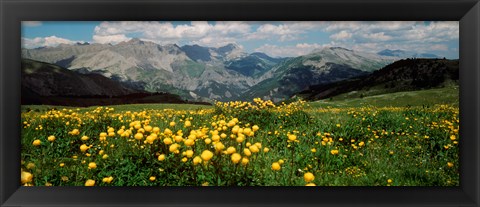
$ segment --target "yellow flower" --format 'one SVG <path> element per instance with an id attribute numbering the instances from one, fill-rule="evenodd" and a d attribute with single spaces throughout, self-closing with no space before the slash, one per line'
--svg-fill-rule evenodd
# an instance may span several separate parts
<path id="1" fill-rule="evenodd" d="M 314 180 L 315 178 L 315 177 L 312 173 L 308 172 L 304 174 L 304 178 L 305 182 L 309 183 L 310 182 Z"/>
<path id="2" fill-rule="evenodd" d="M 135 123 L 134 128 L 138 130 L 139 129 L 141 128 L 141 124 L 136 124 Z"/>
<path id="3" fill-rule="evenodd" d="M 229 154 L 232 154 L 236 152 L 236 149 L 235 148 L 231 146 L 232 147 L 228 147 L 226 151 L 228 155 Z"/>
<path id="4" fill-rule="evenodd" d="M 175 144 L 170 145 L 169 149 L 170 153 L 171 151 L 172 153 L 177 151 L 179 146 L 177 143 L 173 143 Z"/>
<path id="5" fill-rule="evenodd" d="M 244 166 L 248 164 L 249 160 L 247 157 L 243 157 L 242 160 L 242 165 L 244 165 Z"/>
<path id="6" fill-rule="evenodd" d="M 184 125 L 186 126 L 184 127 L 190 127 L 191 126 L 191 122 L 187 120 L 187 122 L 186 120 Z"/>
<path id="7" fill-rule="evenodd" d="M 212 137 L 212 141 L 217 142 L 220 140 L 220 136 L 218 135 L 213 135 Z"/>
<path id="8" fill-rule="evenodd" d="M 297 138 L 297 136 L 292 134 L 289 134 L 288 136 L 288 140 L 293 141 L 295 141 Z"/>
<path id="9" fill-rule="evenodd" d="M 62 176 L 61 179 L 63 182 L 66 182 L 70 179 L 66 176 Z"/>
<path id="10" fill-rule="evenodd" d="M 329 152 L 333 155 L 335 155 L 339 153 L 339 151 L 337 150 L 332 150 Z"/>
<path id="11" fill-rule="evenodd" d="M 272 170 L 277 171 L 279 171 L 281 168 L 279 163 L 278 162 L 274 162 L 274 164 L 273 162 L 271 166 Z"/>
<path id="12" fill-rule="evenodd" d="M 244 151 L 243 151 L 246 156 L 251 156 L 252 153 L 251 152 L 249 149 L 244 149 Z"/>
<path id="13" fill-rule="evenodd" d="M 249 148 L 249 149 L 252 153 L 256 153 L 259 152 L 259 149 L 257 145 L 251 145 Z"/>
<path id="14" fill-rule="evenodd" d="M 169 125 L 170 127 L 174 127 L 176 123 L 174 122 L 170 122 Z"/>
<path id="15" fill-rule="evenodd" d="M 78 129 L 74 129 L 70 132 L 69 133 L 69 134 L 74 135 L 78 135 L 80 133 Z"/>
<path id="16" fill-rule="evenodd" d="M 184 140 L 182 136 L 175 136 L 174 138 L 175 142 L 182 142 Z"/>
<path id="17" fill-rule="evenodd" d="M 33 163 L 28 163 L 26 167 L 28 169 L 34 169 L 35 168 L 35 164 Z"/>
<path id="18" fill-rule="evenodd" d="M 84 152 L 90 148 L 85 144 L 82 144 L 80 147 L 81 152 Z"/>
<path id="19" fill-rule="evenodd" d="M 55 136 L 52 135 L 47 138 L 48 140 L 48 141 L 52 142 L 55 141 L 56 137 L 55 139 Z"/>
<path id="20" fill-rule="evenodd" d="M 150 126 L 146 126 L 144 127 L 145 131 L 149 132 L 152 131 L 153 128 Z"/>
<path id="21" fill-rule="evenodd" d="M 257 125 L 253 125 L 255 126 L 252 126 L 252 130 L 255 132 L 260 129 L 259 128 Z"/>
<path id="22" fill-rule="evenodd" d="M 102 159 L 107 159 L 109 156 L 106 154 L 105 153 L 102 157 Z"/>
<path id="23" fill-rule="evenodd" d="M 183 162 L 187 162 L 188 160 L 188 158 L 186 157 L 184 157 L 180 160 Z"/>
<path id="24" fill-rule="evenodd" d="M 280 164 L 284 164 L 284 160 L 282 159 L 281 159 L 277 162 Z"/>
<path id="25" fill-rule="evenodd" d="M 193 146 L 195 143 L 193 139 L 186 139 L 185 141 L 184 139 L 184 144 L 187 146 Z"/>
<path id="26" fill-rule="evenodd" d="M 202 162 L 202 160 L 199 156 L 195 156 L 197 157 L 194 157 L 193 162 L 194 165 L 196 165 Z"/>
<path id="27" fill-rule="evenodd" d="M 218 152 L 222 151 L 225 147 L 223 143 L 219 142 L 216 142 L 214 146 L 216 151 Z"/>
<path id="28" fill-rule="evenodd" d="M 165 154 L 162 154 L 158 156 L 158 160 L 161 161 L 165 160 Z"/>
<path id="29" fill-rule="evenodd" d="M 245 136 L 242 134 L 238 134 L 238 137 L 236 138 L 236 142 L 241 143 L 245 140 Z"/>
<path id="30" fill-rule="evenodd" d="M 316 148 L 312 148 L 311 151 L 313 153 L 317 152 L 316 151 Z"/>
<path id="31" fill-rule="evenodd" d="M 214 154 L 210 151 L 208 150 L 204 150 L 201 155 L 201 157 L 204 161 L 208 161 L 212 158 Z"/>
<path id="32" fill-rule="evenodd" d="M 23 171 L 21 171 L 21 183 L 23 184 L 32 182 L 33 178 L 33 175 L 31 173 Z"/>
<path id="33" fill-rule="evenodd" d="M 95 162 L 91 162 L 88 164 L 88 168 L 90 169 L 94 169 L 98 167 L 97 166 Z"/>
<path id="34" fill-rule="evenodd" d="M 111 183 L 113 181 L 113 177 L 111 176 L 107 177 L 106 177 L 102 179 L 102 182 L 107 183 Z"/>
<path id="35" fill-rule="evenodd" d="M 360 147 L 364 146 L 364 142 L 363 141 L 358 144 Z"/>
<path id="36" fill-rule="evenodd" d="M 60 167 L 64 167 L 66 165 L 64 163 L 60 163 L 59 165 Z"/>
<path id="37" fill-rule="evenodd" d="M 212 140 L 208 138 L 205 139 L 205 144 L 209 144 L 212 143 Z"/>
<path id="38" fill-rule="evenodd" d="M 81 139 L 82 141 L 86 141 L 90 138 L 87 136 L 82 136 Z"/>
<path id="39" fill-rule="evenodd" d="M 163 140 L 164 144 L 169 145 L 173 143 L 172 139 L 170 138 L 166 138 Z"/>
<path id="40" fill-rule="evenodd" d="M 313 183 L 309 183 L 304 186 L 317 186 Z"/>
<path id="41" fill-rule="evenodd" d="M 233 153 L 231 156 L 231 158 L 232 162 L 236 164 L 240 162 L 241 158 L 242 158 L 240 154 L 236 153 Z"/>
<path id="42" fill-rule="evenodd" d="M 143 134 L 141 133 L 136 133 L 134 136 L 135 139 L 139 140 L 143 139 Z"/>
<path id="43" fill-rule="evenodd" d="M 448 162 L 447 165 L 449 168 L 453 167 L 455 165 L 451 162 Z"/>
<path id="44" fill-rule="evenodd" d="M 85 183 L 85 186 L 94 186 L 95 184 L 95 180 L 88 179 Z"/>
<path id="45" fill-rule="evenodd" d="M 186 152 L 186 156 L 189 158 L 191 158 L 192 157 L 194 153 L 193 150 L 187 150 Z"/>
<path id="46" fill-rule="evenodd" d="M 263 150 L 264 154 L 265 153 L 269 152 L 269 148 L 265 147 Z"/>
<path id="47" fill-rule="evenodd" d="M 35 139 L 37 140 L 34 140 L 32 144 L 35 146 L 37 146 L 41 145 L 41 141 L 39 139 Z"/>
<path id="48" fill-rule="evenodd" d="M 151 176 L 149 179 L 151 182 L 152 180 L 152 182 L 156 180 L 156 177 L 155 176 Z"/>
<path id="49" fill-rule="evenodd" d="M 154 127 L 153 130 L 154 133 L 159 133 L 160 132 L 160 128 L 158 127 Z"/>
<path id="50" fill-rule="evenodd" d="M 392 179 L 388 179 L 387 182 L 388 184 L 389 182 L 389 184 L 393 182 L 393 180 Z"/>
<path id="51" fill-rule="evenodd" d="M 451 135 L 450 138 L 453 142 L 456 138 L 456 136 L 455 135 Z"/>

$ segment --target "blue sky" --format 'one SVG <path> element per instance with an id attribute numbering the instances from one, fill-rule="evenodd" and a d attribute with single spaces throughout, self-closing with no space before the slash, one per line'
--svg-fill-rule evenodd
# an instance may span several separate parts
<path id="1" fill-rule="evenodd" d="M 116 44 L 134 38 L 155 42 L 162 45 L 167 44 L 177 44 L 181 46 L 187 44 L 197 44 L 203 46 L 218 47 L 230 43 L 235 43 L 243 47 L 246 52 L 263 52 L 272 56 L 295 56 L 307 54 L 313 50 L 325 47 L 336 46 L 355 50 L 375 53 L 385 49 L 397 49 L 425 53 L 432 53 L 449 58 L 459 58 L 459 25 L 458 21 L 444 22 L 390 22 L 352 22 L 348 21 L 334 22 L 267 22 L 205 22 L 183 22 L 136 22 L 132 21 L 122 22 L 87 22 L 73 21 L 41 22 L 31 21 L 22 23 L 22 46 L 26 48 L 45 47 L 53 47 L 59 44 L 73 44 L 77 42 L 102 43 Z"/>

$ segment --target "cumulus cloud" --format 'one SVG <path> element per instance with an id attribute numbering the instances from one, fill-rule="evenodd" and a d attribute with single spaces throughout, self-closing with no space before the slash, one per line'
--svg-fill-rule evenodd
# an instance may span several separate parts
<path id="1" fill-rule="evenodd" d="M 302 34 L 307 33 L 312 30 L 321 28 L 323 26 L 323 22 L 296 22 L 290 21 L 292 22 L 281 22 L 263 23 L 259 23 L 261 24 L 257 29 L 257 30 L 247 36 L 246 39 L 269 39 L 273 38 L 277 39 L 282 42 L 295 40 L 300 38 Z"/>
<path id="2" fill-rule="evenodd" d="M 22 38 L 22 47 L 27 48 L 47 47 L 52 47 L 57 46 L 61 44 L 73 44 L 77 42 L 84 42 L 82 41 L 74 41 L 54 36 L 48 36 L 50 37 L 46 37 L 26 38 Z"/>
<path id="3" fill-rule="evenodd" d="M 330 35 L 330 38 L 334 40 L 344 40 L 348 39 L 352 37 L 352 33 L 350 33 L 344 30 L 341 31 L 332 35 Z"/>
<path id="4" fill-rule="evenodd" d="M 316 44 L 301 43 L 294 45 L 282 46 L 267 44 L 265 44 L 255 49 L 256 52 L 262 52 L 270 56 L 277 57 L 291 57 L 305 55 L 310 53 L 314 50 L 323 48 L 327 46 L 331 46 L 328 44 L 323 44 L 325 45 Z"/>
<path id="5" fill-rule="evenodd" d="M 251 26 L 245 22 L 226 22 L 218 21 L 213 24 L 205 21 L 193 21 L 189 23 L 175 25 L 170 22 L 159 22 L 155 21 L 151 22 L 144 22 L 129 21 L 125 22 L 103 22 L 95 28 L 94 32 L 96 36 L 104 36 L 106 37 L 115 35 L 119 38 L 112 38 L 110 42 L 106 38 L 102 39 L 106 43 L 117 43 L 116 40 L 121 39 L 119 35 L 124 35 L 124 36 L 132 34 L 140 35 L 140 37 L 161 44 L 166 44 L 182 42 L 197 44 L 201 44 L 207 46 L 216 46 L 234 42 L 250 32 Z"/>
<path id="6" fill-rule="evenodd" d="M 94 35 L 92 38 L 94 42 L 104 44 L 109 43 L 116 44 L 121 42 L 130 40 L 131 38 L 126 37 L 124 34 L 117 34 L 113 35 Z"/>

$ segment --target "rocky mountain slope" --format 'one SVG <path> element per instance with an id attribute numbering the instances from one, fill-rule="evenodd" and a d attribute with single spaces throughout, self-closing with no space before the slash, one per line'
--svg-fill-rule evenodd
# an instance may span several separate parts
<path id="1" fill-rule="evenodd" d="M 354 77 L 365 75 L 386 65 L 396 60 L 396 57 L 392 57 L 380 56 L 375 54 L 355 51 L 339 47 L 331 47 L 313 51 L 313 52 L 307 55 L 289 59 L 275 66 L 263 76 L 263 81 L 249 89 L 243 96 L 247 99 L 257 97 L 279 101 L 286 99 L 299 92 L 307 89 L 312 85 L 325 84 L 339 81 Z"/>
<path id="2" fill-rule="evenodd" d="M 153 92 L 166 92 L 180 95 L 184 99 L 201 101 L 216 100 L 226 101 L 243 99 L 250 100 L 254 97 L 279 100 L 285 99 L 298 92 L 304 90 L 312 85 L 337 81 L 366 74 L 390 63 L 399 57 L 390 57 L 356 51 L 335 47 L 314 51 L 310 54 L 293 58 L 274 58 L 262 53 L 246 54 L 239 45 L 231 44 L 216 48 L 193 45 L 187 45 L 180 47 L 174 44 L 168 45 L 162 45 L 137 39 L 133 39 L 115 45 L 107 44 L 81 44 L 69 45 L 63 44 L 56 47 L 52 47 L 22 50 L 22 57 L 54 64 L 85 74 L 100 74 L 131 88 Z"/>

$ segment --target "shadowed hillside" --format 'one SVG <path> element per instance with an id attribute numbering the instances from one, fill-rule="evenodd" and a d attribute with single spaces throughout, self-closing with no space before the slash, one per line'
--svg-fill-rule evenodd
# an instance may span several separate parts
<path id="1" fill-rule="evenodd" d="M 403 59 L 395 62 L 369 75 L 343 81 L 328 84 L 311 86 L 308 90 L 303 91 L 297 95 L 310 100 L 316 100 L 334 97 L 339 95 L 343 98 L 360 98 L 368 96 L 403 91 L 410 91 L 427 89 L 441 87 L 451 84 L 457 84 L 459 77 L 459 60 L 431 59 Z"/>

